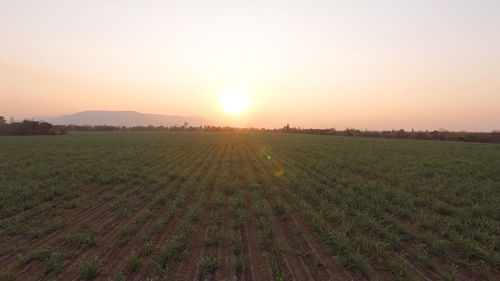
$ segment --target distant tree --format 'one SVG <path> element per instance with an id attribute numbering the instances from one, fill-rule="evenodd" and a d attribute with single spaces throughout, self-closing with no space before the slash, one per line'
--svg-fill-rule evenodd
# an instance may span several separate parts
<path id="1" fill-rule="evenodd" d="M 400 129 L 400 130 L 396 132 L 396 137 L 399 138 L 406 138 L 407 136 L 407 134 L 404 129 Z"/>
<path id="2" fill-rule="evenodd" d="M 0 116 L 0 135 L 6 135 L 8 132 L 8 124 L 6 123 L 6 119 L 2 116 Z"/>
<path id="3" fill-rule="evenodd" d="M 286 124 L 283 128 L 285 132 L 289 132 L 290 130 L 290 125 L 288 124 Z"/>
<path id="4" fill-rule="evenodd" d="M 21 122 L 14 122 L 7 124 L 4 117 L 0 121 L 0 135 L 55 135 L 66 134 L 67 130 L 61 126 L 53 126 L 49 123 L 30 120 L 25 120 Z"/>

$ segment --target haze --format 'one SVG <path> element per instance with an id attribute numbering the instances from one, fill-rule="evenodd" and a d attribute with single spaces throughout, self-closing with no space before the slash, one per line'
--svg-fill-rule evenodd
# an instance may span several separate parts
<path id="1" fill-rule="evenodd" d="M 478 131 L 491 131 L 500 127 L 500 1 L 348 1 L 233 1 L 82 1 L 2 1 L 0 12 L 0 115 L 19 118 L 68 114 L 86 110 L 134 110 L 145 113 L 198 116 L 217 121 L 220 125 L 267 127 L 281 127 L 287 123 L 293 126 L 323 128 L 328 127 L 370 129 L 438 129 Z M 246 111 L 237 115 L 226 114 L 221 108 L 219 97 L 222 92 L 234 86 L 249 93 L 251 103 Z"/>

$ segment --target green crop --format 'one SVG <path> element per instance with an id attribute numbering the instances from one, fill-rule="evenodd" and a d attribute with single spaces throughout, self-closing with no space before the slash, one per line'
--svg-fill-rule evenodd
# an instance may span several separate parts
<path id="1" fill-rule="evenodd" d="M 51 280 L 70 278 L 91 279 L 120 277 L 139 280 L 170 279 L 188 274 L 189 279 L 259 279 L 288 280 L 304 278 L 323 280 L 334 278 L 384 280 L 408 280 L 421 279 L 460 280 L 470 278 L 497 281 L 500 267 L 500 146 L 492 144 L 459 143 L 272 133 L 142 132 L 120 132 L 98 133 L 87 132 L 56 136 L 0 137 L 0 280 L 37 278 Z"/>

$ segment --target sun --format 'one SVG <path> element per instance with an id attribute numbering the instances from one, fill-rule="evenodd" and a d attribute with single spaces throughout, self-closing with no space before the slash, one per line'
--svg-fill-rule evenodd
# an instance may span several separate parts
<path id="1" fill-rule="evenodd" d="M 226 91 L 222 93 L 221 98 L 221 105 L 223 109 L 227 112 L 231 114 L 239 114 L 243 112 L 248 108 L 249 104 L 249 98 L 247 94 L 243 91 L 239 90 L 229 90 L 231 91 Z"/>

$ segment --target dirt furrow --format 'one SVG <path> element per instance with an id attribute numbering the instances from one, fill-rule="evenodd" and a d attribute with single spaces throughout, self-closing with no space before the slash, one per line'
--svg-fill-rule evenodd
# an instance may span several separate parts
<path id="1" fill-rule="evenodd" d="M 73 218 L 73 214 L 86 214 L 92 210 L 90 209 L 96 208 L 101 203 L 105 204 L 100 199 L 112 192 L 112 187 L 103 192 L 99 193 L 97 197 L 94 201 L 95 205 L 86 206 L 82 205 L 56 216 L 57 217 L 52 218 L 51 222 L 56 222 L 70 219 L 74 220 L 79 218 Z M 42 237 L 37 239 L 33 239 L 29 238 L 26 234 L 19 234 L 9 238 L 1 245 L 0 250 L 2 252 L 12 247 L 29 247 L 36 244 L 28 244 L 31 243 L 35 243 L 47 237 Z M 10 257 L 5 256 L 0 258 L 0 266 L 2 266 L 4 261 Z M 60 204 L 54 209 L 62 209 L 66 208 L 65 204 Z M 94 194 L 91 194 L 88 198 L 92 198 Z M 51 235 L 55 235 L 54 233 Z"/>
<path id="2" fill-rule="evenodd" d="M 121 197 L 112 201 L 106 203 L 104 207 L 98 209 L 99 213 L 97 217 L 92 216 L 92 221 L 99 221 L 101 226 L 102 225 L 106 226 L 98 233 L 103 237 L 98 245 L 103 245 L 104 247 L 115 244 L 112 240 L 116 238 L 116 234 L 115 230 L 120 228 L 118 227 L 123 224 L 127 225 L 135 219 L 135 216 L 126 220 L 123 216 L 119 214 L 115 211 L 111 210 L 113 203 L 134 193 L 134 190 L 128 190 Z M 78 260 L 82 260 L 90 255 L 95 254 L 95 249 L 91 249 L 90 251 L 78 251 L 75 255 L 73 262 L 73 264 L 69 264 L 68 267 L 75 269 L 75 262 Z M 44 245 L 51 244 L 55 247 L 63 247 L 65 244 L 65 236 L 66 232 L 64 232 L 56 238 L 57 242 L 52 240 L 45 243 Z M 30 266 L 23 268 L 22 274 L 30 275 L 30 272 L 35 272 L 43 267 L 43 263 L 32 263 Z M 163 189 L 158 188 L 148 198 L 140 199 L 140 202 L 136 209 L 143 209 L 153 197 Z M 88 224 L 85 223 L 91 219 L 87 219 L 76 226 L 73 224 L 74 232 L 84 231 Z M 64 278 L 71 278 L 75 276 L 69 275 Z M 129 201 L 134 199 L 128 198 Z"/>
<path id="3" fill-rule="evenodd" d="M 171 268 L 171 275 L 173 280 L 192 280 L 196 278 L 197 270 L 197 261 L 201 260 L 204 248 L 202 244 L 204 239 L 208 234 L 208 228 L 205 223 L 210 216 L 211 212 L 204 211 L 211 199 L 214 192 L 214 187 L 221 172 L 221 166 L 226 156 L 228 144 L 225 142 L 223 152 L 216 166 L 215 174 L 208 187 L 207 194 L 201 216 L 196 222 L 194 227 L 195 231 L 185 255 L 182 260 Z"/>
<path id="4" fill-rule="evenodd" d="M 32 251 L 39 249 L 57 246 L 64 244 L 65 238 L 68 233 L 78 232 L 81 229 L 85 229 L 90 222 L 95 221 L 108 216 L 112 216 L 114 212 L 109 212 L 112 204 L 115 200 L 111 201 L 107 201 L 102 203 L 98 203 L 96 207 L 92 208 L 89 212 L 82 212 L 85 214 L 71 220 L 76 223 L 71 223 L 63 228 L 52 233 L 41 239 L 35 240 L 30 240 L 20 246 L 27 250 L 22 254 L 27 254 Z M 17 257 L 11 257 L 4 261 L 1 266 L 7 268 L 5 267 L 11 266 L 18 261 Z M 28 265 L 23 267 L 22 272 L 27 272 L 35 264 L 31 263 Z"/>
<path id="5" fill-rule="evenodd" d="M 294 237 L 285 238 L 284 241 L 296 241 L 296 247 L 304 253 L 312 253 L 317 260 L 311 263 L 311 261 L 307 262 L 302 261 L 303 265 L 307 263 L 311 271 L 315 273 L 315 280 L 321 280 L 327 275 L 328 279 L 339 280 L 362 280 L 365 278 L 357 275 L 355 279 L 352 274 L 344 269 L 340 263 L 339 260 L 332 256 L 331 251 L 327 249 L 318 234 L 307 226 L 297 214 L 296 210 L 291 206 L 283 192 L 280 192 L 281 196 L 280 197 L 289 211 L 287 214 L 290 219 L 283 225 L 280 227 L 285 229 L 284 233 L 291 234 L 289 233 L 298 232 Z M 276 177 L 264 164 L 252 148 L 248 149 L 259 166 L 260 171 L 273 181 L 272 183 L 279 192 L 282 189 L 276 181 Z M 316 267 L 314 270 L 311 266 Z"/>
<path id="6" fill-rule="evenodd" d="M 407 250 L 412 250 L 415 246 L 406 242 L 401 244 L 403 250 L 401 253 L 397 253 L 397 255 L 404 259 L 413 272 L 421 278 L 425 280 L 426 279 L 430 279 L 439 280 L 444 279 L 447 274 L 448 274 L 447 269 L 437 267 L 436 270 L 429 270 L 424 264 L 409 257 L 403 257 L 402 253 Z M 327 180 L 327 177 L 315 170 L 308 169 L 306 166 L 302 165 L 298 168 L 310 175 L 312 173 L 315 177 L 315 178 Z M 461 274 L 464 273 L 470 273 L 469 276 L 473 275 L 470 269 L 464 269 L 460 270 L 458 276 L 463 277 Z M 412 228 L 415 226 L 411 225 L 404 221 L 398 220 L 399 222 Z M 440 257 L 434 257 L 439 260 L 444 260 L 444 258 Z M 411 231 L 416 233 L 420 230 L 412 229 Z M 366 232 L 360 228 L 359 233 L 364 233 Z M 360 178 L 365 181 L 370 181 L 365 178 Z M 383 271 L 379 269 L 378 273 L 383 273 Z M 349 175 L 354 176 L 351 172 Z M 343 171 L 344 174 L 348 172 Z M 328 221 L 329 225 L 332 224 Z M 387 214 L 390 216 L 392 214 Z"/>
<path id="7" fill-rule="evenodd" d="M 228 191 L 224 191 L 224 206 L 221 224 L 221 232 L 222 240 L 216 254 L 221 260 L 221 264 L 215 275 L 215 280 L 237 280 L 237 277 L 233 268 L 233 264 L 235 261 L 235 257 L 231 245 L 232 241 L 231 240 L 234 236 L 234 231 L 232 227 L 233 219 L 230 213 L 229 204 L 234 192 L 232 188 Z M 234 154 L 235 146 L 232 142 L 229 157 L 229 184 L 231 184 L 234 180 Z"/>
<path id="8" fill-rule="evenodd" d="M 119 247 L 115 242 L 117 231 L 123 226 L 128 225 L 133 222 L 137 218 L 133 216 L 124 219 L 120 214 L 116 214 L 115 216 L 108 219 L 100 221 L 100 224 L 107 225 L 105 230 L 98 245 L 81 253 L 76 257 L 72 261 L 58 277 L 64 280 L 72 280 L 77 277 L 77 272 L 79 265 L 91 257 L 95 255 L 101 257 L 106 255 L 105 253 L 110 253 L 115 250 Z M 144 201 L 141 202 L 137 209 L 138 210 L 145 208 L 147 204 L 151 202 L 151 198 L 150 200 Z"/>
<path id="9" fill-rule="evenodd" d="M 245 205 L 245 209 L 248 215 L 247 223 L 242 228 L 241 233 L 244 244 L 245 253 L 249 260 L 245 262 L 245 268 L 244 272 L 245 280 L 249 281 L 272 280 L 272 271 L 269 265 L 263 256 L 257 240 L 258 239 L 257 228 L 255 224 L 255 219 L 252 214 L 251 209 L 248 190 L 249 182 L 244 167 L 244 163 L 241 154 L 241 147 L 237 151 L 239 173 L 240 173 L 243 184 L 242 190 L 243 188 L 246 203 Z"/>
<path id="10" fill-rule="evenodd" d="M 83 202 L 78 203 L 81 204 L 90 200 L 94 199 L 94 197 L 98 196 L 102 197 L 102 193 L 105 192 L 107 193 L 109 190 L 109 185 L 100 185 L 96 183 L 90 183 L 84 185 L 78 189 L 78 197 L 85 195 Z M 62 195 L 54 198 L 45 204 L 54 204 L 54 207 L 48 212 L 53 213 L 57 213 L 67 207 L 63 204 L 61 204 L 62 200 Z M 28 224 L 32 221 L 38 218 L 42 215 L 47 213 L 41 213 L 30 215 L 37 210 L 32 209 L 26 210 L 21 213 L 10 217 L 18 217 L 28 215 L 27 221 L 23 221 L 24 224 Z M 182 159 L 183 155 L 182 153 L 178 153 L 179 155 L 174 159 Z M 154 161 L 153 163 L 158 162 L 164 160 L 165 156 Z M 96 187 L 100 187 L 97 191 Z M 54 216 L 59 217 L 60 215 Z"/>
<path id="11" fill-rule="evenodd" d="M 128 262 L 133 251 L 139 249 L 141 244 L 143 244 L 147 241 L 148 232 L 152 230 L 155 223 L 167 213 L 170 208 L 167 204 L 163 204 L 159 209 L 155 210 L 152 216 L 141 228 L 142 231 L 134 233 L 132 238 L 124 245 L 116 247 L 99 256 L 106 260 L 111 256 L 119 257 L 117 259 L 113 259 L 113 265 L 111 269 L 107 269 L 103 272 L 102 276 L 111 278 L 120 272 L 124 273 L 131 270 L 128 269 Z M 205 161 L 214 150 L 210 150 L 197 160 L 196 164 L 192 167 L 191 176 L 200 171 L 203 175 L 206 170 L 204 164 Z M 185 186 L 181 183 L 176 183 L 172 188 L 174 188 L 173 195 L 175 197 L 179 194 L 180 190 Z M 158 231 L 158 234 L 166 235 L 171 233 L 172 229 L 171 227 L 168 231 Z M 127 278 L 131 280 L 134 274 L 132 273 Z M 158 239 L 154 245 L 155 246 L 162 241 Z M 172 197 L 170 201 L 171 203 L 174 199 Z M 148 239 L 152 241 L 153 236 Z M 190 195 L 185 199 L 189 199 Z"/>
<path id="12" fill-rule="evenodd" d="M 281 248 L 284 249 L 284 260 L 293 280 L 315 280 L 310 270 L 302 258 L 298 254 L 302 253 L 301 247 L 297 242 L 293 234 L 293 230 L 289 229 L 285 219 L 277 217 L 275 212 L 273 210 L 272 214 L 273 228 L 277 231 L 277 235 L 276 239 Z M 272 210 L 271 204 L 265 190 L 266 187 L 262 181 L 262 171 L 259 171 L 257 167 L 253 164 L 256 159 L 251 160 L 247 150 L 245 148 L 245 155 L 247 160 L 250 164 L 253 175 L 254 178 L 258 179 L 259 186 L 261 195 L 269 209 Z"/>
<path id="13" fill-rule="evenodd" d="M 412 251 L 416 248 L 415 239 L 410 238 L 411 243 L 401 243 L 402 251 L 396 254 L 406 261 L 406 262 L 413 273 L 424 279 L 438 280 L 445 279 L 449 274 L 449 266 L 452 264 L 457 264 L 458 271 L 457 278 L 466 280 L 473 279 L 476 274 L 470 267 L 460 266 L 461 262 L 464 258 L 456 255 L 457 252 L 449 251 L 446 256 L 435 256 L 436 263 L 442 265 L 447 264 L 447 266 L 437 266 L 433 269 L 429 269 L 424 263 L 412 258 L 409 256 L 403 256 L 402 253 Z M 311 178 L 328 181 L 330 177 L 314 169 L 306 167 L 304 164 L 296 166 L 305 173 L 314 176 Z M 389 212 L 386 214 L 392 218 L 396 218 L 397 222 L 409 228 L 409 233 L 425 233 L 414 224 L 394 216 Z M 339 168 L 339 169 L 343 174 L 347 174 L 368 183 L 378 182 L 379 178 L 369 178 L 351 171 Z M 364 230 L 358 230 L 363 234 Z M 287 157 L 293 160 L 288 154 Z"/>
<path id="14" fill-rule="evenodd" d="M 158 254 L 159 246 L 169 238 L 175 229 L 176 224 L 185 216 L 188 210 L 187 206 L 190 206 L 194 198 L 196 193 L 200 191 L 198 187 L 206 178 L 207 174 L 211 166 L 206 161 L 211 154 L 217 153 L 217 149 L 214 148 L 197 160 L 197 163 L 193 169 L 192 175 L 198 176 L 196 182 L 196 189 L 190 193 L 186 199 L 186 202 L 178 202 L 183 205 L 170 205 L 165 209 L 156 213 L 149 226 L 144 228 L 154 228 L 153 223 L 159 223 L 164 224 L 161 228 L 151 232 L 149 236 L 149 240 L 151 244 L 151 258 Z M 132 272 L 127 275 L 126 280 L 143 280 L 146 278 L 151 278 L 155 269 L 154 263 L 150 258 L 138 272 Z M 125 264 L 120 266 L 121 270 L 114 270 L 110 277 L 117 276 L 118 273 L 126 272 L 125 267 L 129 264 L 126 262 L 122 262 Z M 171 220 L 168 223 L 160 222 L 161 220 L 166 218 L 164 216 Z M 186 188 L 182 184 L 179 188 Z M 130 249 L 129 252 L 133 250 L 134 249 Z"/>
<path id="15" fill-rule="evenodd" d="M 107 212 L 111 209 L 107 209 L 102 212 L 102 215 L 99 219 L 100 224 L 105 226 L 100 232 L 101 237 L 98 245 L 102 245 L 102 247 L 115 246 L 114 240 L 116 236 L 116 229 L 118 229 L 120 225 L 126 225 L 132 222 L 136 217 L 125 218 L 116 212 Z M 97 248 L 93 248 L 81 251 L 78 251 L 62 273 L 57 273 L 57 275 L 65 280 L 71 280 L 77 276 L 76 273 L 81 262 L 94 254 Z M 24 267 L 21 273 L 29 276 L 43 268 L 44 263 L 36 262 L 38 263 L 30 263 L 31 266 Z M 66 243 L 65 239 L 67 232 L 63 232 L 55 239 L 51 240 L 50 244 L 53 247 L 62 247 Z M 82 223 L 81 225 L 72 232 L 86 231 L 88 224 Z M 148 202 L 143 201 L 139 204 L 138 209 L 143 208 Z M 43 247 L 47 247 L 46 243 Z"/>
<path id="16" fill-rule="evenodd" d="M 103 259 L 105 262 L 105 269 L 100 277 L 106 279 L 111 279 L 119 273 L 128 273 L 130 270 L 128 261 L 130 260 L 132 252 L 139 249 L 148 241 L 146 231 L 152 228 L 153 224 L 162 216 L 164 211 L 169 207 L 164 206 L 157 210 L 156 210 L 154 215 L 141 227 L 141 231 L 135 233 L 131 239 L 124 245 L 118 245 L 112 242 L 113 246 L 96 252 L 96 255 Z"/>
<path id="17" fill-rule="evenodd" d="M 112 226 L 107 233 L 99 244 L 100 246 L 84 253 L 78 257 L 78 259 L 68 266 L 61 276 L 64 280 L 69 280 L 74 277 L 75 279 L 77 267 L 79 264 L 92 256 L 96 255 L 108 263 L 105 267 L 105 271 L 102 276 L 106 276 L 107 272 L 112 271 L 117 267 L 121 267 L 118 261 L 120 261 L 129 257 L 126 253 L 130 248 L 129 246 L 130 240 L 124 245 L 117 245 L 115 242 L 117 230 L 134 222 L 137 216 L 133 216 L 125 221 L 103 223 Z M 149 199 L 146 203 L 145 199 L 138 207 L 137 210 L 145 209 L 146 205 L 152 201 L 156 194 L 165 189 L 157 189 L 155 193 L 148 197 Z M 135 238 L 139 239 L 143 233 L 140 232 L 135 232 L 131 240 Z M 183 166 L 187 167 L 190 163 L 187 161 Z M 197 170 L 203 162 L 198 162 L 201 164 L 195 166 Z M 182 184 L 181 182 L 173 183 L 173 185 Z M 111 258 L 111 256 L 118 257 L 118 259 Z M 120 250 L 120 254 L 116 252 Z M 112 264 L 108 262 L 112 260 Z M 151 220 L 147 221 L 151 223 Z"/>
<path id="18" fill-rule="evenodd" d="M 234 232 L 232 228 L 232 221 L 227 207 L 225 207 L 221 228 L 222 238 L 220 245 L 217 249 L 216 256 L 222 259 L 220 269 L 218 269 L 215 275 L 215 280 L 236 280 L 236 277 L 232 268 L 232 264 L 234 256 L 231 249 L 231 241 L 230 239 L 234 236 Z M 229 198 L 226 198 L 226 202 L 229 202 Z"/>

